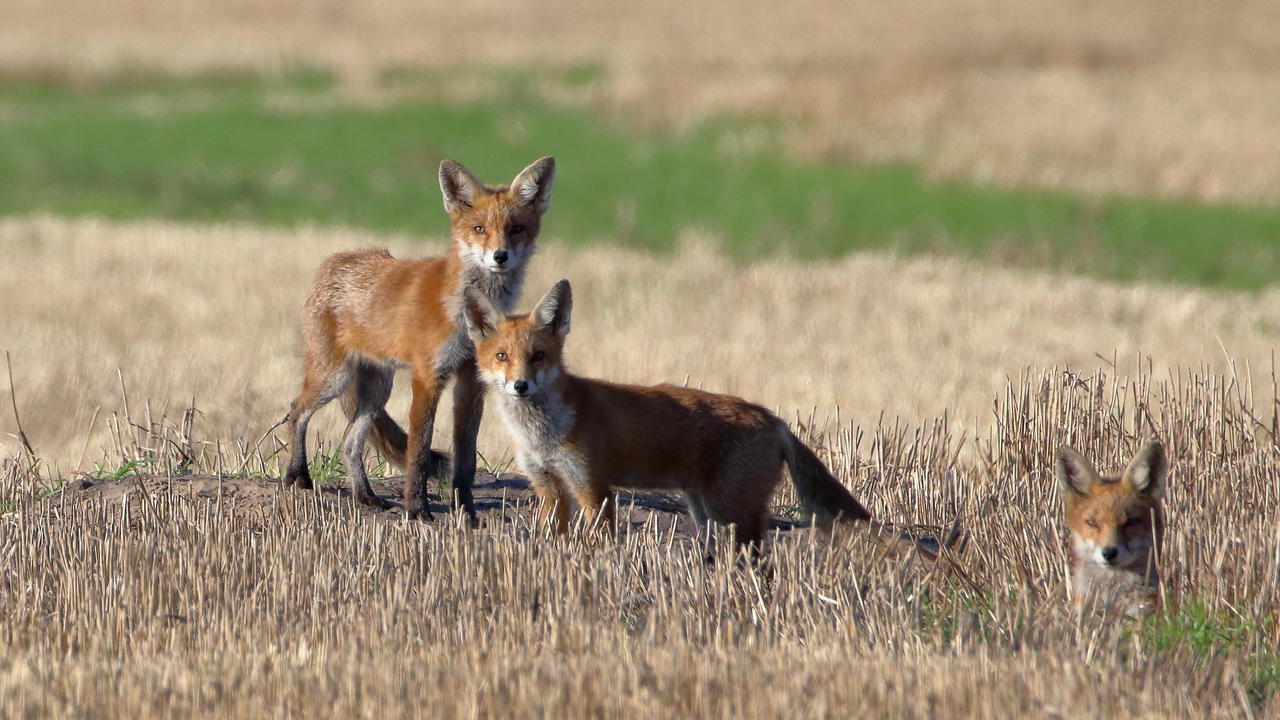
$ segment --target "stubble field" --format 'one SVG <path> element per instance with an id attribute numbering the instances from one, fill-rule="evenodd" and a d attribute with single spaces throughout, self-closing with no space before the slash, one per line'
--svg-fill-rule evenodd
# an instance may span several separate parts
<path id="1" fill-rule="evenodd" d="M 548 538 L 531 523 L 528 494 L 517 478 L 488 505 L 481 530 L 465 530 L 447 513 L 428 526 L 356 510 L 340 491 L 346 481 L 331 454 L 343 428 L 335 407 L 313 425 L 324 440 L 314 468 L 327 490 L 314 496 L 276 488 L 281 433 L 271 430 L 297 386 L 296 312 L 317 258 L 332 250 L 384 241 L 403 255 L 444 247 L 339 230 L 295 231 L 19 218 L 3 222 L 0 236 L 24 261 L 5 265 L 3 336 L 10 340 L 18 414 L 35 456 L 17 445 L 13 412 L 7 413 L 1 595 L 11 611 L 1 634 L 0 705 L 8 714 L 187 715 L 416 714 L 425 706 L 449 716 L 575 714 L 826 715 L 859 712 L 896 715 L 1235 716 L 1268 711 L 1276 686 L 1277 464 L 1270 355 L 1277 319 L 1275 297 L 1105 283 L 1000 270 L 946 260 L 857 256 L 827 263 L 774 260 L 736 265 L 693 241 L 672 259 L 603 248 L 567 252 L 550 238 L 534 261 L 526 297 L 563 275 L 575 281 L 575 319 L 567 356 L 577 372 L 639 382 L 677 381 L 744 395 L 777 408 L 880 519 L 945 526 L 959 517 L 969 537 L 959 575 L 931 574 L 860 536 L 831 539 L 784 529 L 760 570 L 723 556 L 708 566 L 672 502 L 640 515 L 624 511 L 620 541 L 593 545 Z M 1049 469 L 1056 446 L 1067 441 L 1113 470 L 1154 434 L 1170 449 L 1169 539 L 1162 565 L 1170 611 L 1145 625 L 1079 622 L 1068 611 L 1060 507 Z M 490 471 L 511 471 L 509 443 L 491 417 L 479 442 Z M 795 497 L 785 489 L 775 501 L 780 517 L 791 517 Z M 391 412 L 404 418 L 405 397 L 396 395 Z M 47 493 L 56 477 L 67 492 Z"/>

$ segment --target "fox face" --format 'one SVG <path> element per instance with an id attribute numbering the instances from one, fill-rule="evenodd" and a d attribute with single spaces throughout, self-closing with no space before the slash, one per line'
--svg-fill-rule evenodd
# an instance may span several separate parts
<path id="1" fill-rule="evenodd" d="M 536 400 L 561 376 L 564 340 L 569 330 L 569 320 L 572 304 L 572 293 L 567 280 L 560 280 L 542 299 L 529 314 L 507 317 L 483 294 L 467 292 L 465 318 L 470 336 L 476 347 L 477 362 L 481 379 L 486 385 L 517 401 Z"/>
<path id="2" fill-rule="evenodd" d="M 1056 473 L 1065 502 L 1066 522 L 1070 532 L 1070 548 L 1078 568 L 1087 565 L 1145 574 L 1153 568 L 1153 551 L 1159 551 L 1163 533 L 1163 522 L 1160 501 L 1164 493 L 1167 465 L 1161 444 L 1152 441 L 1137 454 L 1119 478 L 1100 476 L 1083 456 L 1070 447 L 1059 449 L 1056 462 Z"/>
<path id="3" fill-rule="evenodd" d="M 462 252 L 462 257 L 472 266 L 499 275 L 521 269 L 532 255 L 542 216 L 549 207 L 555 172 L 555 163 L 551 157 L 544 157 L 528 166 L 507 186 L 486 186 L 460 164 L 448 159 L 440 164 L 439 179 L 445 208 L 450 217 L 453 239 Z"/>

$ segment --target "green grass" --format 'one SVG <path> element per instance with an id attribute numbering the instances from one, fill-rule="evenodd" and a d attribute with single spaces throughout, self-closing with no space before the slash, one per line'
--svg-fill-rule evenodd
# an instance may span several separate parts
<path id="1" fill-rule="evenodd" d="M 1156 616 L 1141 627 L 1144 644 L 1164 654 L 1184 650 L 1205 657 L 1234 655 L 1240 664 L 1241 678 L 1253 702 L 1259 706 L 1280 694 L 1280 652 L 1265 639 L 1274 637 L 1274 617 L 1254 618 L 1246 611 L 1229 607 L 1213 610 L 1203 599 L 1191 597 L 1173 610 Z"/>
<path id="2" fill-rule="evenodd" d="M 447 230 L 434 173 L 441 157 L 457 158 L 488 182 L 506 181 L 536 156 L 553 153 L 558 159 L 557 187 L 544 233 L 577 244 L 607 241 L 666 250 L 690 227 L 711 232 L 738 258 L 784 250 L 808 257 L 828 257 L 870 247 L 908 252 L 939 252 L 1129 280 L 1139 278 L 1232 288 L 1261 288 L 1280 275 L 1280 208 L 1211 206 L 1143 199 L 1096 198 L 931 181 L 909 166 L 862 167 L 790 161 L 768 139 L 759 150 L 726 152 L 746 132 L 777 138 L 776 127 L 718 118 L 679 136 L 640 133 L 585 110 L 549 105 L 528 89 L 530 78 L 512 73 L 496 75 L 492 100 L 450 105 L 415 100 L 375 108 L 342 103 L 323 74 L 310 73 L 272 80 L 230 77 L 188 82 L 139 77 L 85 89 L 0 84 L 0 214 L 40 212 L 120 218 L 160 217 L 203 222 L 234 220 L 274 225 L 333 224 L 438 235 Z M 592 83 L 594 69 L 571 68 L 558 81 L 567 88 Z M 383 78 L 390 85 L 422 83 L 422 78 L 407 70 Z"/>

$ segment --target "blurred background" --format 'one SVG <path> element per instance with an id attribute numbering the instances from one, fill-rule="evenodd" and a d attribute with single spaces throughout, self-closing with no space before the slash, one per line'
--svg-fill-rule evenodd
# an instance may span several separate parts
<path id="1" fill-rule="evenodd" d="M 570 360 L 585 373 L 638 382 L 675 381 L 746 395 L 791 416 L 815 412 L 825 423 L 949 417 L 979 431 L 1005 382 L 1037 367 L 1208 368 L 1266 378 L 1280 327 L 1280 297 L 1271 289 L 1280 267 L 1280 5 L 1269 2 L 975 0 L 844 3 L 833 2 L 459 3 L 383 0 L 369 2 L 9 0 L 0 29 L 0 279 L 0 345 L 11 352 L 16 392 L 31 441 L 68 465 L 86 465 L 113 442 L 105 422 L 129 394 L 168 409 L 195 406 L 207 441 L 258 438 L 285 410 L 298 382 L 296 315 L 313 271 L 328 251 L 379 243 L 407 256 L 444 252 L 448 240 L 434 172 L 441 158 L 457 158 L 488 182 L 504 182 L 539 155 L 555 154 L 560 171 L 528 294 L 565 275 L 580 289 Z M 13 449 L 14 420 L 0 412 L 0 442 Z"/>

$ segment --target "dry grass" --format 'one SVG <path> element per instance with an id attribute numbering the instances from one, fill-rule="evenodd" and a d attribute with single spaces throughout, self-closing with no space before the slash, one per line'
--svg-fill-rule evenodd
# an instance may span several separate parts
<path id="1" fill-rule="evenodd" d="M 541 536 L 522 507 L 471 532 L 454 525 L 371 521 L 361 508 L 314 493 L 284 492 L 253 509 L 187 492 L 163 476 L 116 500 L 73 492 L 35 503 L 11 493 L 29 473 L 27 456 L 6 462 L 0 501 L 19 505 L 0 520 L 0 595 L 7 617 L 0 629 L 0 714 L 7 716 L 413 716 L 428 708 L 440 716 L 717 716 L 1070 717 L 1236 717 L 1268 714 L 1270 686 L 1256 684 L 1255 663 L 1280 643 L 1277 518 L 1280 471 L 1272 432 L 1252 421 L 1275 391 L 1254 399 L 1227 378 L 1194 374 L 1124 380 L 1050 372 L 1023 377 L 997 402 L 995 427 L 973 462 L 956 460 L 961 438 L 946 425 L 835 431 L 809 440 L 825 449 L 830 465 L 886 518 L 909 508 L 933 522 L 962 512 L 970 536 L 966 559 L 978 586 L 938 579 L 926 586 L 918 568 L 877 554 L 876 545 L 858 534 L 832 544 L 805 531 L 777 537 L 761 570 L 725 558 L 705 565 L 698 547 L 658 523 L 623 530 L 620 541 L 591 546 Z M 1169 536 L 1162 567 L 1171 604 L 1202 602 L 1204 615 L 1247 636 L 1202 644 L 1180 636 L 1163 646 L 1129 626 L 1074 620 L 1067 609 L 1057 502 L 1048 469 L 1054 446 L 1068 440 L 1108 467 L 1132 453 L 1147 432 L 1161 436 L 1170 452 Z M 216 464 L 243 465 L 244 456 L 228 449 Z M 155 459 L 172 460 L 167 441 Z"/>
<path id="2" fill-rule="evenodd" d="M 20 0 L 8 3 L 0 30 L 0 72 L 14 76 L 51 76 L 84 80 L 129 69 L 169 74 L 268 70 L 293 61 L 334 68 L 354 95 L 369 95 L 381 70 L 405 66 L 450 70 L 478 66 L 537 68 L 600 65 L 606 73 L 585 92 L 585 100 L 643 121 L 679 125 L 724 112 L 781 117 L 795 125 L 792 147 L 797 154 L 920 163 L 934 173 L 999 183 L 1235 200 L 1280 201 L 1280 146 L 1272 140 L 1280 119 L 1280 53 L 1274 40 L 1280 6 L 1263 0 L 1217 2 L 1000 0 L 947 3 L 919 0 L 858 4 L 821 0 L 785 4 L 714 0 L 693 6 L 672 0 L 599 6 L 553 0 L 516 6 L 492 1 L 466 4 L 395 0 L 350 4 L 247 0 L 215 3 L 132 0 L 106 5 L 70 0 Z"/>
<path id="3" fill-rule="evenodd" d="M 554 243 L 554 221 L 526 286 L 526 304 L 562 276 L 573 280 L 577 302 L 567 358 L 581 374 L 633 382 L 680 382 L 754 399 L 791 418 L 818 410 L 817 429 L 836 427 L 837 418 L 870 428 L 882 416 L 912 424 L 947 414 L 957 433 L 981 432 L 991 424 L 991 400 L 1028 366 L 1096 370 L 1118 356 L 1121 374 L 1132 375 L 1141 363 L 1159 378 L 1179 367 L 1267 376 L 1280 333 L 1280 290 L 1253 295 L 1152 287 L 1122 287 L 1090 280 L 1013 272 L 941 259 L 904 260 L 862 255 L 824 263 L 771 260 L 738 266 L 695 242 L 671 258 L 598 247 L 571 252 Z M 194 401 L 197 448 L 259 437 L 284 415 L 300 384 L 298 313 L 315 269 L 326 254 L 341 249 L 388 242 L 396 253 L 411 256 L 444 251 L 442 238 L 422 243 L 337 230 L 268 231 L 244 227 L 194 228 L 162 223 L 108 223 L 39 218 L 0 220 L 0 242 L 10 258 L 0 269 L 0 349 L 11 351 L 20 415 L 36 452 L 65 471 L 86 469 L 119 450 L 109 421 L 124 410 L 123 378 L 136 422 L 165 415 L 179 420 Z M 486 422 L 480 449 L 495 463 L 510 459 L 509 444 L 498 422 Z M 336 407 L 317 416 L 316 431 L 332 443 L 344 427 Z M 7 404 L 0 416 L 0 445 L 16 453 L 15 422 Z M 398 386 L 392 415 L 407 417 L 407 391 Z M 436 446 L 448 445 L 448 422 L 438 430 Z"/>
<path id="4" fill-rule="evenodd" d="M 568 357 L 582 373 L 643 382 L 675 380 L 745 395 L 803 418 L 805 436 L 878 518 L 943 525 L 960 515 L 970 537 L 965 559 L 978 585 L 922 575 L 854 535 L 832 548 L 801 531 L 776 540 L 766 574 L 724 559 L 708 567 L 693 544 L 662 522 L 624 531 L 620 542 L 589 547 L 540 537 L 523 507 L 491 517 L 478 533 L 451 525 L 374 522 L 331 495 L 283 494 L 257 506 L 170 489 L 165 472 L 276 472 L 279 440 L 268 432 L 298 386 L 296 313 L 314 268 L 325 252 L 389 239 L 337 230 L 274 231 L 30 218 L 1 221 L 0 338 L 12 355 L 19 412 L 39 462 L 6 436 L 0 492 L 0 553 L 0 715 L 185 716 L 414 715 L 426 707 L 446 715 L 876 715 L 1230 717 L 1268 710 L 1267 668 L 1276 668 L 1280 502 L 1271 355 L 1280 323 L 1277 291 L 1252 295 L 1141 287 L 989 269 L 949 260 L 854 257 L 825 264 L 775 260 L 737 267 L 695 242 L 672 258 L 599 248 L 570 252 L 549 241 L 534 262 L 527 296 L 565 275 L 575 281 L 575 316 Z M 1054 446 L 1068 441 L 1111 470 L 1153 434 L 1164 440 L 1172 459 L 1164 572 L 1167 597 L 1194 610 L 1146 630 L 1074 622 L 1067 609 L 1059 507 L 1048 471 Z M 161 472 L 148 491 L 113 502 L 69 492 L 39 503 L 55 472 L 100 465 L 106 470 Z M 499 464 L 510 455 L 497 423 L 487 422 L 480 449 Z M 389 238 L 397 253 L 420 254 L 444 245 Z M 334 409 L 316 427 L 333 445 L 341 428 Z M 1127 358 L 1104 379 L 1098 354 Z M 5 393 L 0 432 L 15 432 Z M 1208 618 L 1208 640 L 1191 624 Z"/>

